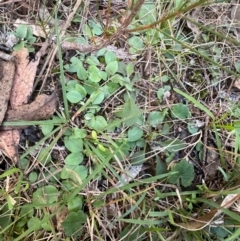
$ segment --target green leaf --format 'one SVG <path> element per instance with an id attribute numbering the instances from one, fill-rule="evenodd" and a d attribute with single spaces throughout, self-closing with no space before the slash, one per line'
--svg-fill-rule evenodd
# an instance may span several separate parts
<path id="1" fill-rule="evenodd" d="M 116 55 L 111 51 L 107 51 L 104 57 L 105 57 L 105 61 L 107 65 L 108 64 L 114 61 L 116 61 Z"/>
<path id="2" fill-rule="evenodd" d="M 176 9 L 180 9 L 185 2 L 184 0 L 175 0 L 175 7 Z"/>
<path id="3" fill-rule="evenodd" d="M 93 113 L 89 112 L 84 115 L 84 119 L 87 121 L 89 121 L 94 117 Z"/>
<path id="4" fill-rule="evenodd" d="M 100 116 L 94 116 L 90 121 L 89 125 L 90 127 L 91 128 L 97 130 L 95 131 L 100 131 L 104 130 L 107 126 L 108 125 L 107 122 L 104 117 Z"/>
<path id="5" fill-rule="evenodd" d="M 190 186 L 194 178 L 194 168 L 192 164 L 190 164 L 185 160 L 181 160 L 180 163 L 176 164 L 172 169 L 172 172 L 178 172 L 170 175 L 168 179 L 170 183 L 176 184 L 177 182 L 181 180 L 181 184 L 185 187 L 186 187 Z"/>
<path id="6" fill-rule="evenodd" d="M 128 130 L 128 141 L 130 142 L 134 142 L 140 139 L 143 135 L 143 130 L 140 128 L 136 126 L 133 127 Z"/>
<path id="7" fill-rule="evenodd" d="M 162 98 L 164 94 L 165 91 L 164 88 L 159 88 L 157 92 L 157 96 L 159 100 L 162 100 Z"/>
<path id="8" fill-rule="evenodd" d="M 95 91 L 97 92 L 93 92 L 90 97 L 91 98 L 93 98 L 92 104 L 95 105 L 101 104 L 103 102 L 105 95 L 104 97 L 104 92 L 102 91 Z"/>
<path id="9" fill-rule="evenodd" d="M 152 127 L 155 127 L 161 123 L 162 123 L 165 117 L 167 110 L 162 112 L 157 111 L 153 111 L 149 114 L 149 118 L 150 124 Z"/>
<path id="10" fill-rule="evenodd" d="M 71 212 L 67 217 L 62 223 L 62 226 L 64 230 L 66 236 L 70 237 L 71 235 L 74 239 L 75 238 L 81 235 L 82 231 L 82 229 L 81 229 L 83 225 L 87 220 L 87 216 L 85 214 L 82 210 L 77 211 L 79 212 Z"/>
<path id="11" fill-rule="evenodd" d="M 143 4 L 140 10 L 138 16 L 139 14 L 139 18 L 140 22 L 144 25 L 147 25 L 155 22 L 157 17 L 157 12 L 155 4 L 151 3 L 147 3 Z"/>
<path id="12" fill-rule="evenodd" d="M 82 65 L 78 65 L 77 71 L 77 75 L 80 80 L 87 80 L 88 76 L 88 72 L 86 70 Z"/>
<path id="13" fill-rule="evenodd" d="M 29 175 L 29 180 L 32 184 L 33 183 L 37 180 L 38 176 L 39 175 L 35 172 L 31 172 Z"/>
<path id="14" fill-rule="evenodd" d="M 15 36 L 21 40 L 23 40 L 27 35 L 28 28 L 27 25 L 19 25 L 16 30 L 15 32 Z"/>
<path id="15" fill-rule="evenodd" d="M 129 63 L 126 68 L 127 75 L 128 77 L 134 73 L 134 64 L 133 63 Z"/>
<path id="16" fill-rule="evenodd" d="M 79 152 L 83 150 L 83 141 L 81 137 L 79 138 L 64 137 L 64 144 L 69 151 L 73 153 L 75 153 Z"/>
<path id="17" fill-rule="evenodd" d="M 87 25 L 89 24 L 84 24 L 83 27 L 82 32 L 83 30 L 83 34 L 86 39 L 92 38 L 93 36 L 93 34 L 91 28 Z"/>
<path id="18" fill-rule="evenodd" d="M 70 62 L 74 65 L 76 65 L 81 64 L 82 66 L 82 61 L 78 58 L 74 56 L 70 59 Z"/>
<path id="19" fill-rule="evenodd" d="M 47 134 L 51 133 L 52 129 L 53 131 L 54 125 L 52 124 L 48 124 L 50 125 L 41 125 L 41 129 L 43 134 L 45 135 L 43 136 L 49 135 Z"/>
<path id="20" fill-rule="evenodd" d="M 77 183 L 79 183 L 79 179 L 80 180 L 80 184 L 82 183 L 82 179 L 83 180 L 87 177 L 88 173 L 88 168 L 86 166 L 80 165 L 75 167 L 73 166 L 69 166 L 78 176 L 79 177 L 73 176 L 71 176 L 71 179 L 75 181 Z"/>
<path id="21" fill-rule="evenodd" d="M 77 80 L 71 80 L 67 82 L 66 89 L 68 91 L 75 90 L 76 85 L 79 85 L 79 81 Z"/>
<path id="22" fill-rule="evenodd" d="M 52 229 L 51 224 L 48 222 L 44 222 L 46 223 L 41 224 L 41 227 L 46 231 L 51 231 Z"/>
<path id="23" fill-rule="evenodd" d="M 146 155 L 144 151 L 137 151 L 139 152 L 135 152 L 131 157 L 130 161 L 131 165 L 139 165 L 143 164 L 146 160 L 145 159 L 145 155 Z"/>
<path id="24" fill-rule="evenodd" d="M 97 140 L 98 139 L 97 134 L 97 132 L 93 130 L 91 134 L 92 134 L 92 138 L 93 140 Z"/>
<path id="25" fill-rule="evenodd" d="M 90 65 L 92 66 L 89 66 L 88 70 L 89 74 L 89 78 L 91 81 L 96 83 L 100 81 L 101 79 L 101 78 L 98 73 L 99 73 L 100 70 L 94 65 Z"/>
<path id="26" fill-rule="evenodd" d="M 49 204 L 57 202 L 58 198 L 58 197 L 61 193 L 57 190 L 57 188 L 51 185 L 46 185 L 48 186 L 45 186 L 36 190 L 33 194 L 33 198 L 32 203 L 35 204 Z"/>
<path id="27" fill-rule="evenodd" d="M 187 145 L 180 140 L 176 139 L 172 140 L 168 140 L 163 142 L 160 141 L 159 144 L 160 146 L 165 147 L 166 150 L 170 152 L 174 152 L 184 149 L 186 146 Z"/>
<path id="28" fill-rule="evenodd" d="M 140 52 L 142 49 L 143 51 L 144 46 L 143 41 L 140 37 L 136 36 L 131 37 L 128 41 L 128 44 L 131 46 L 130 51 L 130 53 L 134 54 Z"/>
<path id="29" fill-rule="evenodd" d="M 74 165 L 68 166 L 70 165 L 65 165 L 62 170 L 61 173 L 61 178 L 64 179 L 69 179 L 69 178 L 73 180 L 76 184 L 80 184 L 87 176 L 88 175 L 88 171 L 87 167 L 86 167 L 82 165 L 77 165 L 79 166 Z"/>
<path id="30" fill-rule="evenodd" d="M 71 63 L 72 64 L 68 65 L 67 71 L 72 73 L 76 73 L 80 67 L 81 69 L 83 68 L 83 64 L 81 60 L 80 59 L 76 57 L 73 57 L 70 59 Z"/>
<path id="31" fill-rule="evenodd" d="M 111 61 L 113 62 L 108 63 L 106 67 L 106 71 L 111 75 L 113 75 L 117 72 L 118 68 L 118 61 Z"/>
<path id="32" fill-rule="evenodd" d="M 164 174 L 168 172 L 167 167 L 167 166 L 166 162 L 162 161 L 158 155 L 156 155 L 156 175 L 159 175 Z"/>
<path id="33" fill-rule="evenodd" d="M 240 62 L 238 61 L 236 61 L 235 64 L 235 68 L 238 73 L 240 73 Z"/>
<path id="34" fill-rule="evenodd" d="M 170 128 L 169 124 L 165 123 L 164 124 L 162 127 L 161 134 L 164 135 L 168 135 L 170 132 Z"/>
<path id="35" fill-rule="evenodd" d="M 35 48 L 29 46 L 28 44 L 24 43 L 24 47 L 27 48 L 29 53 L 31 53 L 35 51 Z"/>
<path id="36" fill-rule="evenodd" d="M 108 76 L 107 72 L 103 71 L 100 70 L 98 73 L 98 74 L 101 78 L 102 79 L 106 81 Z"/>
<path id="37" fill-rule="evenodd" d="M 30 37 L 27 38 L 28 44 L 32 44 L 36 41 L 36 37 L 32 37 L 34 36 Z"/>
<path id="38" fill-rule="evenodd" d="M 27 217 L 32 217 L 34 214 L 34 207 L 29 206 L 25 205 L 23 205 L 22 207 L 21 205 L 21 210 L 19 216 L 21 216 L 25 215 Z"/>
<path id="39" fill-rule="evenodd" d="M 103 29 L 100 23 L 92 21 L 91 19 L 89 22 L 88 20 L 88 24 L 92 29 L 93 33 L 96 35 L 101 35 L 103 33 Z"/>
<path id="40" fill-rule="evenodd" d="M 98 148 L 101 152 L 105 152 L 106 150 L 106 149 L 103 145 L 99 143 L 97 146 L 98 146 Z"/>
<path id="41" fill-rule="evenodd" d="M 10 212 L 8 205 L 4 204 L 1 205 L 0 225 L 2 230 L 6 228 L 9 224 L 11 227 L 12 221 L 12 216 L 13 214 L 11 210 Z M 4 240 L 3 238 L 2 240 Z"/>
<path id="42" fill-rule="evenodd" d="M 129 77 L 124 77 L 123 80 L 122 84 L 121 82 L 120 85 L 125 86 L 125 87 L 128 91 L 132 91 L 133 87 L 133 82 L 132 84 Z"/>
<path id="43" fill-rule="evenodd" d="M 61 171 L 61 179 L 69 179 L 72 174 L 73 174 L 71 169 L 66 166 L 64 166 Z"/>
<path id="44" fill-rule="evenodd" d="M 87 135 L 87 131 L 84 129 L 80 129 L 76 127 L 77 128 L 72 128 L 73 132 L 73 136 L 72 134 L 71 139 L 74 138 L 85 138 Z"/>
<path id="45" fill-rule="evenodd" d="M 187 128 L 188 126 L 188 131 L 192 134 L 193 134 L 197 133 L 199 128 L 195 125 L 197 124 L 193 122 L 189 122 L 191 123 L 188 123 Z"/>
<path id="46" fill-rule="evenodd" d="M 40 223 L 41 220 L 35 217 L 31 217 L 28 221 L 27 224 L 28 228 L 32 228 L 31 227 L 36 225 Z M 39 227 L 36 229 L 33 230 L 36 231 L 42 228 L 41 227 L 39 224 Z"/>
<path id="47" fill-rule="evenodd" d="M 171 110 L 172 114 L 171 112 L 173 118 L 184 119 L 190 117 L 190 113 L 189 108 L 185 105 L 181 103 L 177 103 L 179 104 L 174 105 Z"/>
<path id="48" fill-rule="evenodd" d="M 74 90 L 70 91 L 66 94 L 67 98 L 70 102 L 75 104 L 76 103 L 80 102 L 83 98 L 83 97 L 78 91 Z"/>
<path id="49" fill-rule="evenodd" d="M 87 94 L 86 90 L 85 89 L 82 85 L 78 84 L 76 84 L 74 89 L 79 92 L 82 96 L 84 98 Z"/>
<path id="50" fill-rule="evenodd" d="M 69 200 L 67 204 L 69 212 L 77 211 L 81 209 L 82 207 L 82 198 L 78 196 L 75 197 Z"/>
<path id="51" fill-rule="evenodd" d="M 78 152 L 74 153 L 72 153 L 67 156 L 65 160 L 65 163 L 69 165 L 74 165 L 72 166 L 78 165 L 83 161 L 83 157 L 82 153 Z"/>
<path id="52" fill-rule="evenodd" d="M 87 92 L 87 94 L 91 95 L 93 92 L 99 89 L 99 85 L 100 84 L 96 83 L 93 82 L 89 80 L 85 82 L 84 87 Z"/>
<path id="53" fill-rule="evenodd" d="M 98 57 L 103 56 L 107 51 L 107 49 L 105 48 L 103 48 L 99 50 L 98 51 L 96 55 Z"/>
<path id="54" fill-rule="evenodd" d="M 24 43 L 25 45 L 24 41 L 21 40 L 18 44 L 16 44 L 13 48 L 14 51 L 18 51 L 24 48 Z"/>
<path id="55" fill-rule="evenodd" d="M 110 82 L 107 84 L 108 90 L 110 95 L 114 93 L 114 92 L 120 88 L 120 86 L 116 83 Z"/>
<path id="56" fill-rule="evenodd" d="M 214 121 L 215 117 L 211 111 L 206 107 L 197 101 L 196 99 L 189 95 L 176 88 L 174 88 L 174 91 L 183 96 L 190 101 L 200 109 L 210 116 Z"/>
<path id="57" fill-rule="evenodd" d="M 146 140 L 144 138 L 140 138 L 136 143 L 136 146 L 142 148 L 144 148 L 146 145 Z"/>
<path id="58" fill-rule="evenodd" d="M 29 163 L 29 160 L 25 158 L 20 158 L 19 162 L 19 166 L 22 170 L 27 168 Z"/>
<path id="59" fill-rule="evenodd" d="M 162 75 L 161 77 L 161 81 L 165 83 L 166 82 L 169 80 L 169 76 L 167 75 Z M 164 88 L 166 91 L 165 87 Z"/>
<path id="60" fill-rule="evenodd" d="M 96 58 L 98 57 L 96 57 L 92 55 L 93 56 L 88 56 L 86 59 L 86 63 L 88 63 L 90 65 L 97 65 L 95 66 L 100 65 L 100 63 L 98 59 Z"/>
<path id="61" fill-rule="evenodd" d="M 124 118 L 124 122 L 127 127 L 131 126 L 136 123 L 136 122 L 141 115 L 141 112 L 139 108 L 131 98 L 130 98 L 125 102 L 122 113 L 122 117 Z"/>
<path id="62" fill-rule="evenodd" d="M 27 39 L 32 37 L 33 35 L 33 31 L 31 26 L 27 26 L 27 33 L 26 37 Z"/>
<path id="63" fill-rule="evenodd" d="M 111 78 L 111 82 L 115 83 L 119 83 L 119 84 L 123 85 L 123 77 L 121 75 L 117 74 L 112 77 Z"/>
<path id="64" fill-rule="evenodd" d="M 44 164 L 51 162 L 52 158 L 51 159 L 51 154 L 47 148 L 42 148 L 39 153 L 38 156 L 38 161 L 42 163 L 46 163 Z"/>

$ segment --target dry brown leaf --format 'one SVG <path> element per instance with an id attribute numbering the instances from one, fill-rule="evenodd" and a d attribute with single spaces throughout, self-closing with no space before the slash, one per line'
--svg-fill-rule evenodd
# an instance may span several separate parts
<path id="1" fill-rule="evenodd" d="M 32 79 L 34 79 L 36 71 L 32 70 L 33 71 L 29 71 L 30 69 L 28 66 L 29 62 L 28 55 L 28 51 L 25 47 L 21 50 L 13 53 L 15 57 L 17 65 L 17 68 L 15 74 L 13 86 L 10 101 L 12 108 L 27 103 L 28 99 L 30 96 L 32 91 L 33 81 Z"/>
<path id="2" fill-rule="evenodd" d="M 51 214 L 57 211 L 56 215 L 52 218 L 54 224 L 58 231 L 62 231 L 63 229 L 61 225 L 62 223 L 66 218 L 69 213 L 69 211 L 67 207 L 60 208 L 60 206 L 58 205 L 52 205 L 48 207 L 48 209 Z M 60 209 L 60 210 L 57 209 L 61 208 Z"/>
<path id="3" fill-rule="evenodd" d="M 13 55 L 15 58 L 16 63 L 16 67 L 12 85 L 11 86 L 9 91 L 11 90 L 10 102 L 13 110 L 7 112 L 7 116 L 11 116 L 14 120 L 21 120 L 24 114 L 27 120 L 34 120 L 47 118 L 52 115 L 56 108 L 56 98 L 51 97 L 44 96 L 37 98 L 35 102 L 29 105 L 21 106 L 27 103 L 32 91 L 34 81 L 37 69 L 41 56 L 45 53 L 48 46 L 48 42 L 45 42 L 42 47 L 35 56 L 35 60 L 29 62 L 28 57 L 28 50 L 24 48 L 20 51 L 14 53 Z M 0 132 L 0 147 L 6 155 L 10 158 L 16 163 L 18 160 L 18 146 L 20 138 L 20 131 L 16 130 L 6 130 Z M 9 76 L 9 70 L 5 69 L 6 70 L 2 72 L 4 76 Z M 5 89 L 1 92 L 5 93 Z M 7 121 L 11 119 L 6 118 Z M 26 108 L 28 108 L 28 113 L 26 109 Z M 21 119 L 16 119 L 18 117 Z M 3 114 L 5 114 L 5 110 Z"/>
<path id="4" fill-rule="evenodd" d="M 233 86 L 239 89 L 240 89 L 240 79 L 237 79 L 234 83 L 234 85 Z"/>
<path id="5" fill-rule="evenodd" d="M 0 134 L 0 148 L 4 153 L 7 156 L 15 163 L 18 161 L 18 144 L 20 140 L 20 137 L 19 130 L 12 130 L 8 131 L 1 131 Z"/>
<path id="6" fill-rule="evenodd" d="M 29 98 L 31 95 L 35 77 L 37 69 L 41 56 L 46 53 L 46 48 L 48 47 L 48 43 L 46 42 L 38 52 L 35 57 L 35 60 L 33 60 L 29 62 L 28 55 L 28 50 L 25 48 L 19 51 L 13 53 L 13 56 L 14 54 L 16 60 L 17 66 L 15 73 L 14 81 L 10 99 L 11 107 L 14 108 L 17 106 L 19 106 L 27 103 Z"/>
<path id="7" fill-rule="evenodd" d="M 43 94 L 38 96 L 35 101 L 32 102 L 32 103 L 20 106 L 12 110 L 8 110 L 6 114 L 6 121 L 21 120 L 30 121 L 47 119 L 53 115 L 53 114 L 56 110 L 56 100 L 57 100 L 55 92 L 51 95 L 47 95 Z"/>
<path id="8" fill-rule="evenodd" d="M 215 209 L 206 214 L 193 221 L 191 221 L 187 223 L 177 223 L 176 225 L 184 229 L 191 231 L 195 231 L 203 229 L 205 227 L 210 224 L 214 217 L 217 215 L 218 211 L 219 210 Z"/>
<path id="9" fill-rule="evenodd" d="M 50 96 L 44 94 L 38 96 L 35 101 L 30 104 L 20 106 L 14 110 L 8 110 L 6 114 L 6 120 L 10 121 L 15 120 L 39 120 L 46 119 L 52 116 L 56 109 L 56 94 L 54 93 Z M 18 160 L 18 146 L 20 139 L 20 132 L 18 129 L 26 128 L 23 126 L 13 126 L 15 127 L 2 128 L 5 130 L 0 132 L 0 147 L 7 157 L 8 156 L 15 164 Z"/>
<path id="10" fill-rule="evenodd" d="M 8 102 L 10 97 L 11 90 L 13 82 L 13 79 L 15 71 L 15 66 L 13 62 L 6 62 L 0 59 L 0 126 L 1 124 L 8 106 Z"/>

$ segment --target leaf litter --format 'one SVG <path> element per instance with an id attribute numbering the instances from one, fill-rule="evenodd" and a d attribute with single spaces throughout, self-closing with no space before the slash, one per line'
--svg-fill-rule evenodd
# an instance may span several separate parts
<path id="1" fill-rule="evenodd" d="M 12 62 L 0 62 L 0 67 L 4 71 L 1 71 L 2 75 L 1 80 L 2 83 L 0 89 L 1 93 L 0 98 L 0 124 L 5 117 L 5 121 L 22 120 L 40 120 L 50 118 L 56 110 L 56 92 L 49 96 L 44 94 L 38 96 L 32 103 L 28 104 L 29 99 L 32 93 L 34 81 L 39 62 L 41 58 L 46 52 L 48 45 L 46 41 L 37 53 L 34 60 L 29 61 L 28 54 L 28 50 L 25 48 L 19 51 L 13 53 L 15 64 Z M 18 160 L 18 146 L 20 139 L 20 127 L 16 126 L 9 130 L 4 130 L 0 132 L 0 148 L 15 164 Z M 10 99 L 10 107 L 8 104 Z"/>
<path id="2" fill-rule="evenodd" d="M 7 111 L 8 103 L 10 97 L 13 81 L 15 70 L 15 66 L 13 62 L 6 62 L 0 59 L 0 83 L 1 81 L 0 88 L 0 126 L 5 116 L 5 112 Z"/>

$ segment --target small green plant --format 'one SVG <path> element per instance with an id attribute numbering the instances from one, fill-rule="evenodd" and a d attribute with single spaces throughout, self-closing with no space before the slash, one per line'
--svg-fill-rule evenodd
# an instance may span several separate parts
<path id="1" fill-rule="evenodd" d="M 33 36 L 33 32 L 31 27 L 26 25 L 19 25 L 16 29 L 14 33 L 13 33 L 19 40 L 17 44 L 15 45 L 13 49 L 16 51 L 17 51 L 25 47 L 27 48 L 29 52 L 33 52 L 36 50 L 32 46 L 36 40 L 36 37 Z"/>
<path id="2" fill-rule="evenodd" d="M 69 151 L 70 152 L 65 159 L 65 164 L 62 169 L 61 174 L 61 178 L 63 181 L 63 183 L 66 187 L 68 190 L 71 186 L 73 189 L 75 184 L 76 185 L 80 183 L 86 178 L 88 174 L 88 170 L 86 166 L 82 165 L 80 165 L 83 161 L 83 141 L 86 136 L 87 135 L 86 130 L 77 128 L 69 128 L 64 134 L 64 144 Z"/>
<path id="3" fill-rule="evenodd" d="M 228 38 L 221 44 L 221 36 L 213 32 L 207 18 L 196 18 L 207 22 L 205 29 L 199 27 L 198 37 L 192 29 L 186 16 L 194 16 L 195 7 L 202 7 L 201 14 L 215 9 L 214 2 L 209 7 L 206 0 L 140 1 L 133 2 L 143 3 L 130 24 L 124 29 L 118 29 L 124 18 L 124 11 L 120 10 L 121 17 L 111 15 L 115 2 L 104 6 L 80 6 L 62 40 L 60 34 L 60 21 L 65 20 L 66 14 L 60 12 L 66 8 L 51 6 L 52 14 L 56 13 L 54 32 L 57 36 L 58 58 L 53 59 L 57 66 L 51 74 L 57 75 L 59 66 L 62 94 L 59 98 L 60 107 L 58 117 L 33 124 L 40 125 L 42 139 L 37 143 L 28 143 L 20 149 L 21 155 L 19 163 L 20 171 L 9 169 L 1 182 L 2 206 L 0 213 L 0 240 L 51 239 L 55 240 L 86 239 L 93 237 L 100 240 L 164 240 L 173 235 L 176 240 L 212 240 L 221 239 L 236 240 L 239 235 L 239 215 L 224 208 L 223 225 L 215 224 L 211 227 L 210 220 L 204 220 L 210 225 L 200 230 L 201 226 L 195 226 L 196 222 L 207 209 L 219 208 L 216 204 L 224 195 L 237 190 L 224 184 L 238 180 L 240 139 L 239 123 L 234 121 L 240 116 L 239 104 L 219 96 L 219 91 L 232 92 L 226 90 L 226 81 L 240 73 L 240 61 Z M 215 139 L 221 161 L 217 177 L 221 174 L 224 179 L 220 194 L 217 184 L 222 181 L 222 177 L 217 183 L 207 181 L 197 190 L 192 190 L 196 185 L 191 185 L 193 181 L 199 187 L 199 180 L 204 179 L 201 172 L 194 172 L 194 166 L 183 158 L 188 158 L 206 169 L 204 157 L 209 155 L 209 143 Z M 76 52 L 67 50 L 62 56 L 61 44 L 67 39 L 76 43 L 95 47 L 111 39 L 112 33 L 114 42 L 95 53 Z M 13 34 L 20 40 L 14 50 L 26 47 L 34 52 L 33 44 L 36 40 L 30 26 L 20 25 Z M 92 9 L 104 12 L 103 20 L 96 14 L 92 20 Z M 124 37 L 125 45 L 113 35 L 120 30 L 119 38 Z M 225 136 L 232 137 L 231 145 L 224 140 Z M 227 32 L 230 37 L 233 28 L 232 23 Z M 131 15 L 132 6 L 128 6 L 127 16 Z M 121 51 L 126 52 L 126 58 L 122 59 Z M 77 38 L 71 30 L 78 29 Z M 179 191 L 174 193 L 174 186 L 168 183 L 176 185 Z M 180 188 L 192 186 L 186 192 Z M 48 63 L 50 71 L 53 63 Z M 89 19 L 82 21 L 83 16 Z M 213 196 L 216 202 L 210 201 Z M 229 58 L 230 52 L 234 59 Z M 196 230 L 188 232 L 191 228 Z"/>
<path id="4" fill-rule="evenodd" d="M 178 172 L 170 175 L 168 179 L 169 182 L 175 184 L 180 184 L 186 187 L 190 186 L 194 178 L 194 168 L 192 164 L 190 164 L 185 160 L 181 160 L 178 164 L 174 165 L 171 171 L 174 172 Z"/>

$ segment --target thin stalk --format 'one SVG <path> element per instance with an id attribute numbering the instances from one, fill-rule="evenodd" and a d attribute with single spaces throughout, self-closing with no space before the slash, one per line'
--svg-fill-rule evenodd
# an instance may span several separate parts
<path id="1" fill-rule="evenodd" d="M 66 95 L 66 86 L 64 74 L 63 63 L 62 56 L 62 52 L 60 42 L 59 29 L 58 27 L 57 12 L 55 12 L 55 24 L 57 40 L 57 45 L 59 61 L 60 71 L 60 79 L 62 91 L 63 96 L 63 100 L 64 108 L 65 118 L 68 120 L 70 120 L 70 116 L 69 112 L 68 103 Z"/>

